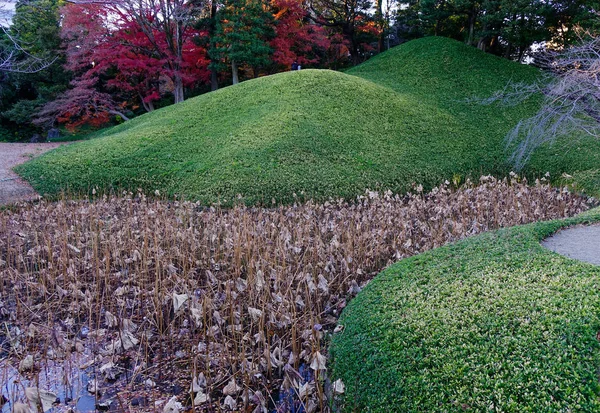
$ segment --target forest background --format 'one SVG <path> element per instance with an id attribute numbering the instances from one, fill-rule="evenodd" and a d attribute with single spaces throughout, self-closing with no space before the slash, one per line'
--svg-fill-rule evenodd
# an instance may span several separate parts
<path id="1" fill-rule="evenodd" d="M 375 0 L 160 0 L 21 0 L 14 4 L 3 4 L 0 37 L 0 141 L 33 140 L 73 133 L 79 136 L 93 130 L 125 121 L 133 117 L 243 80 L 289 70 L 295 62 L 303 68 L 326 68 L 340 70 L 356 65 L 389 48 L 411 39 L 433 35 L 454 38 L 485 51 L 512 60 L 534 64 L 537 52 L 549 49 L 562 49 L 577 42 L 581 32 L 596 34 L 599 27 L 600 2 L 583 0 Z"/>

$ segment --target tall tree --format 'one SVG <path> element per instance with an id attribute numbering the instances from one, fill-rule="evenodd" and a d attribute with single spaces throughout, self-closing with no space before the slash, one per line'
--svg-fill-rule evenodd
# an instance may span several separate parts
<path id="1" fill-rule="evenodd" d="M 27 14 L 32 15 L 31 10 L 38 10 L 41 19 L 37 23 L 42 26 L 48 23 L 47 15 L 52 15 L 56 10 L 56 2 L 44 2 L 35 0 L 27 1 L 22 0 L 17 2 L 10 0 L 0 2 L 0 73 L 38 73 L 54 63 L 56 55 L 51 55 L 50 59 L 46 59 L 42 56 L 36 55 L 19 36 L 19 32 L 14 30 L 13 20 L 15 19 L 15 15 L 21 15 L 21 22 L 23 22 L 23 14 Z M 20 10 L 16 10 L 17 6 Z"/>
<path id="2" fill-rule="evenodd" d="M 168 77 L 175 100 L 181 94 L 176 89 L 176 74 L 181 81 L 181 86 L 191 86 L 198 82 L 203 82 L 207 80 L 206 68 L 207 64 L 205 50 L 194 43 L 192 33 L 187 37 L 181 46 L 182 57 L 175 74 L 170 63 L 174 59 L 164 58 L 169 48 L 166 39 L 159 31 L 151 32 L 155 41 L 151 41 L 137 21 L 125 15 L 116 16 L 109 8 L 93 4 L 67 6 L 64 11 L 63 35 L 68 46 L 68 67 L 82 78 L 99 77 L 106 79 L 106 85 L 122 92 L 129 92 L 140 99 L 141 103 L 147 111 L 153 110 L 153 101 L 160 99 L 159 83 L 162 78 Z M 195 36 L 202 36 L 196 30 Z"/>
<path id="3" fill-rule="evenodd" d="M 311 4 L 312 18 L 319 24 L 333 28 L 339 28 L 342 34 L 349 44 L 352 61 L 357 65 L 361 60 L 360 39 L 358 38 L 359 26 L 364 23 L 365 19 L 369 14 L 372 4 L 370 0 L 312 0 Z"/>
<path id="4" fill-rule="evenodd" d="M 275 38 L 269 43 L 274 50 L 272 58 L 274 64 L 289 69 L 295 60 L 300 66 L 314 65 L 320 63 L 331 44 L 324 28 L 310 22 L 308 16 L 308 11 L 304 9 L 300 0 L 274 0 L 273 5 L 275 24 Z"/>
<path id="5" fill-rule="evenodd" d="M 65 54 L 61 44 L 59 8 L 61 4 L 61 0 L 21 0 L 16 3 L 10 26 L 4 32 L 5 47 L 11 57 L 5 57 L 4 64 L 10 64 L 0 82 L 3 98 L 0 107 L 0 122 L 5 128 L 12 129 L 19 135 L 35 133 L 31 123 L 31 116 L 47 102 L 53 99 L 66 89 L 71 77 L 69 72 L 65 71 L 62 66 L 65 61 Z"/>
<path id="6" fill-rule="evenodd" d="M 205 6 L 204 14 L 202 13 L 195 26 L 200 32 L 206 33 L 206 36 L 200 36 L 193 38 L 196 44 L 208 50 L 211 45 L 211 40 L 215 36 L 217 29 L 217 16 L 219 8 L 223 4 L 218 0 L 210 0 Z M 209 63 L 211 91 L 214 91 L 218 89 L 218 72 L 219 62 L 210 60 L 212 61 Z"/>
<path id="7" fill-rule="evenodd" d="M 38 124 L 49 124 L 48 119 L 63 121 L 74 127 L 81 125 L 79 118 L 85 123 L 98 123 L 109 119 L 108 115 L 117 115 L 122 119 L 127 119 L 123 111 L 125 107 L 134 110 L 140 105 L 147 111 L 154 111 L 154 104 L 166 93 L 171 93 L 176 104 L 183 96 L 183 89 L 208 80 L 206 51 L 195 44 L 192 39 L 203 34 L 190 27 L 185 30 L 180 46 L 181 57 L 172 56 L 168 37 L 158 26 L 151 28 L 141 25 L 135 15 L 128 15 L 126 9 L 117 9 L 114 4 L 96 3 L 70 4 L 63 9 L 62 35 L 67 45 L 67 67 L 77 78 L 72 84 L 72 89 L 63 94 L 54 102 L 45 107 Z M 76 101 L 86 109 L 75 111 L 69 100 Z"/>
<path id="8" fill-rule="evenodd" d="M 270 57 L 273 51 L 269 43 L 275 36 L 273 24 L 273 15 L 269 10 L 267 5 L 260 0 L 227 0 L 217 14 L 217 21 L 215 34 L 211 40 L 211 48 L 209 52 L 213 64 L 220 66 L 224 63 L 231 67 L 233 84 L 239 83 L 239 67 L 245 64 L 251 67 L 254 77 L 258 75 L 259 69 L 270 64 Z"/>
<path id="9" fill-rule="evenodd" d="M 149 51 L 164 62 L 164 71 L 171 78 L 173 86 L 172 91 L 175 103 L 183 101 L 185 97 L 185 67 L 186 63 L 184 57 L 186 47 L 190 47 L 191 41 L 198 33 L 194 26 L 205 5 L 199 0 L 80 0 L 75 2 L 84 5 L 95 4 L 99 5 L 108 12 L 111 20 L 122 25 L 133 24 L 146 39 L 150 48 Z"/>

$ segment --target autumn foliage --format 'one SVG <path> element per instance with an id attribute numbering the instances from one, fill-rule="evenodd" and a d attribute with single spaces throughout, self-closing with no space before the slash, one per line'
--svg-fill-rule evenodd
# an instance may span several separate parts
<path id="1" fill-rule="evenodd" d="M 270 42 L 273 49 L 273 62 L 281 67 L 289 68 L 295 60 L 299 65 L 304 66 L 318 64 L 331 45 L 328 35 L 324 28 L 310 23 L 307 17 L 307 13 L 298 0 L 274 0 L 273 3 L 274 16 L 276 24 L 276 37 Z"/>
<path id="2" fill-rule="evenodd" d="M 182 43 L 183 57 L 176 66 L 171 63 L 179 58 L 170 51 L 167 34 L 156 29 L 148 32 L 130 15 L 122 8 L 96 4 L 69 4 L 63 8 L 63 24 L 62 35 L 67 48 L 67 68 L 76 76 L 73 82 L 73 89 L 41 111 L 38 123 L 50 120 L 47 115 L 54 110 L 57 120 L 73 127 L 86 123 L 95 124 L 106 123 L 117 108 L 134 110 L 141 106 L 147 111 L 153 110 L 155 102 L 173 91 L 173 79 L 180 78 L 184 87 L 193 87 L 208 80 L 206 50 L 193 43 L 193 38 L 203 34 L 191 28 L 184 31 L 185 38 Z M 72 109 L 72 100 L 67 96 L 77 94 L 77 104 L 88 109 L 77 111 Z M 101 105 L 95 101 L 99 95 L 103 96 Z M 87 95 L 90 101 L 84 100 Z"/>
<path id="3" fill-rule="evenodd" d="M 207 10 L 183 0 L 168 0 L 160 3 L 153 0 L 108 2 L 68 3 L 61 10 L 62 19 L 61 36 L 65 46 L 67 62 L 65 68 L 73 74 L 72 88 L 40 110 L 34 123 L 48 128 L 58 122 L 72 129 L 85 124 L 99 125 L 109 122 L 117 114 L 122 120 L 142 111 L 152 111 L 159 105 L 182 101 L 185 93 L 193 92 L 211 81 L 211 70 L 218 68 L 221 82 L 228 82 L 232 66 L 236 82 L 238 66 L 243 76 L 257 76 L 290 69 L 294 61 L 303 67 L 337 66 L 348 60 L 351 43 L 344 34 L 332 28 L 315 23 L 304 3 L 298 0 L 273 0 L 269 3 L 235 4 L 235 13 L 227 13 L 228 2 L 213 5 L 213 17 L 206 17 Z M 362 33 L 373 39 L 377 37 L 372 24 L 361 15 L 356 15 L 357 33 Z M 235 27 L 235 32 L 219 33 L 220 27 Z M 260 60 L 255 49 L 260 45 Z M 270 26 L 261 29 L 255 25 Z M 364 43 L 365 51 L 371 47 Z M 207 25 L 202 21 L 213 21 Z"/>

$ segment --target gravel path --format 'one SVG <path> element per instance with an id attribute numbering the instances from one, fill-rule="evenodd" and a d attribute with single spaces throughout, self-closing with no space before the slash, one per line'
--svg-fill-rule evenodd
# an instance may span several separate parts
<path id="1" fill-rule="evenodd" d="M 0 143 L 0 205 L 3 205 L 19 201 L 37 199 L 39 196 L 27 182 L 20 178 L 12 170 L 13 167 L 41 154 L 64 144 L 65 143 Z"/>
<path id="2" fill-rule="evenodd" d="M 581 226 L 565 229 L 541 242 L 543 246 L 555 252 L 573 259 L 587 262 L 593 264 L 600 265 L 600 225 Z"/>

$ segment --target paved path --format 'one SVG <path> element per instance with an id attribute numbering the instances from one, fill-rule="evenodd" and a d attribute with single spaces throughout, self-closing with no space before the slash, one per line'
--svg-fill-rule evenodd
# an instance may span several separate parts
<path id="1" fill-rule="evenodd" d="M 65 143 L 0 143 L 0 205 L 3 205 L 19 201 L 35 199 L 39 196 L 27 182 L 20 178 L 12 170 L 13 167 L 45 152 L 64 144 Z"/>
<path id="2" fill-rule="evenodd" d="M 543 241 L 542 245 L 547 248 L 564 256 L 598 265 L 600 265 L 600 224 L 588 226 L 579 226 L 566 229 L 559 232 Z"/>

